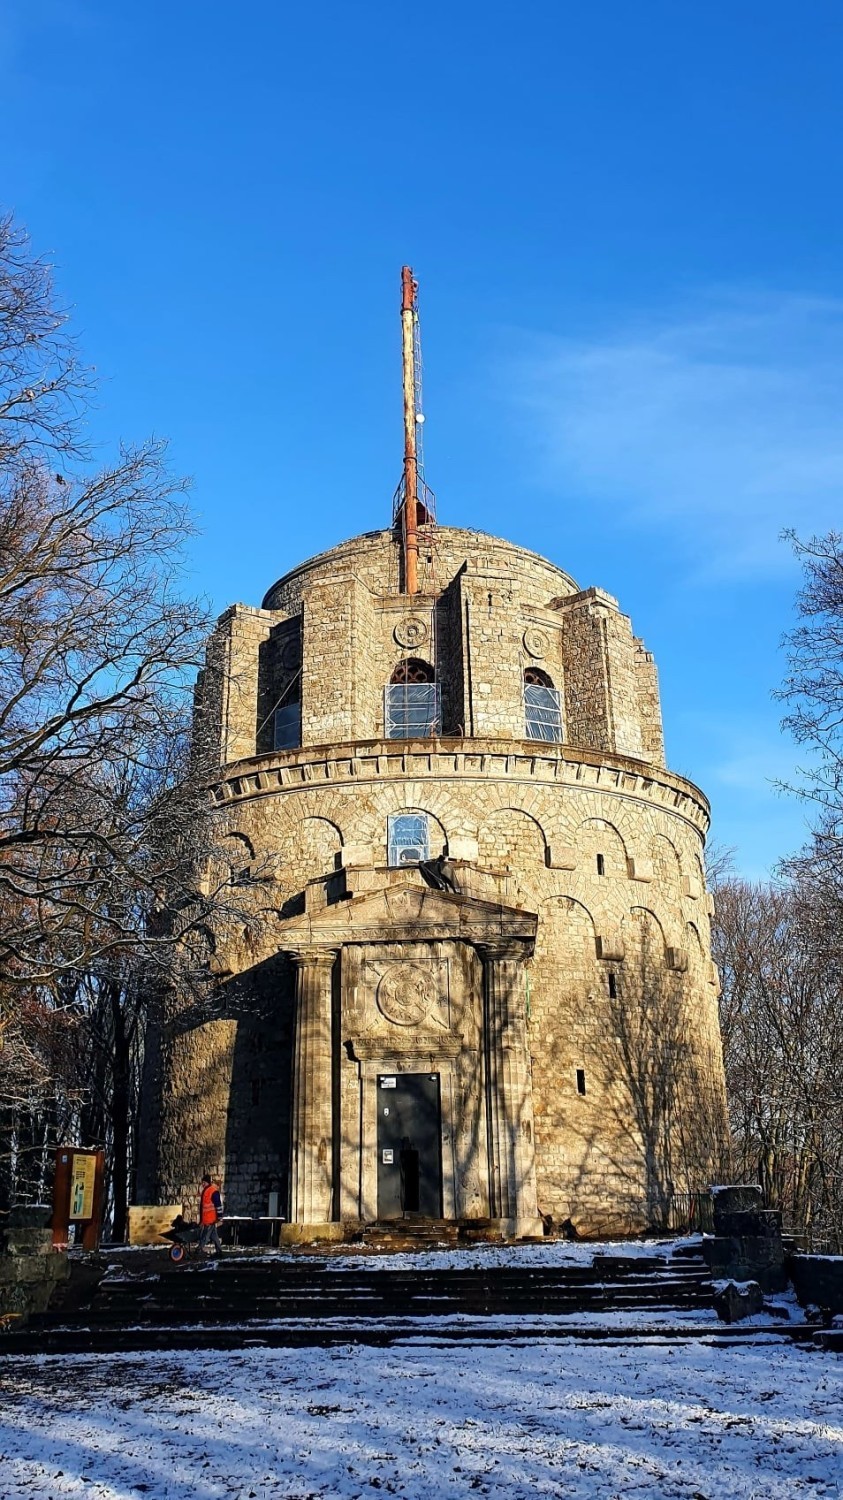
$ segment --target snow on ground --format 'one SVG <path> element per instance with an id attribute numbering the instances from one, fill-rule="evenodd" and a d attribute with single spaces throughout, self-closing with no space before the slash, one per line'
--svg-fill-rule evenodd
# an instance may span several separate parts
<path id="1" fill-rule="evenodd" d="M 267 1253 L 256 1253 L 250 1250 L 227 1250 L 224 1257 L 235 1263 L 243 1261 L 273 1263 L 314 1263 L 332 1270 L 364 1271 L 421 1269 L 426 1270 L 589 1266 L 602 1255 L 633 1257 L 669 1256 L 685 1245 L 700 1250 L 703 1237 L 697 1236 L 658 1240 L 580 1241 L 554 1240 L 533 1244 L 484 1243 L 457 1248 L 428 1249 L 406 1252 L 367 1251 L 358 1253 L 278 1250 Z M 168 1246 L 149 1247 L 108 1246 L 105 1251 L 115 1268 L 123 1268 L 130 1274 L 137 1269 L 132 1263 L 143 1255 L 145 1260 L 168 1255 Z M 113 1269 L 109 1279 L 118 1279 L 119 1269 Z"/>
<path id="2" fill-rule="evenodd" d="M 701 1236 L 668 1240 L 579 1242 L 562 1240 L 533 1244 L 499 1244 L 487 1243 L 453 1249 L 429 1249 L 417 1252 L 378 1253 L 375 1258 L 370 1254 L 353 1254 L 335 1255 L 325 1258 L 331 1269 L 345 1270 L 382 1269 L 396 1270 L 417 1269 L 427 1270 L 516 1267 L 520 1268 L 580 1266 L 589 1266 L 602 1255 L 618 1255 L 626 1257 L 668 1256 L 683 1245 L 701 1248 Z"/>
<path id="3" fill-rule="evenodd" d="M 7 1500 L 73 1496 L 91 1500 L 219 1500 L 329 1500 L 369 1500 L 384 1494 L 419 1500 L 488 1496 L 519 1500 L 545 1495 L 590 1500 L 786 1500 L 843 1494 L 843 1360 L 835 1355 L 760 1336 L 753 1342 L 723 1349 L 694 1339 L 684 1343 L 638 1342 L 632 1345 L 533 1342 L 441 1346 L 432 1337 L 383 1349 L 346 1345 L 332 1349 L 248 1350 L 237 1353 L 5 1358 L 0 1363 L 0 1493 Z"/>

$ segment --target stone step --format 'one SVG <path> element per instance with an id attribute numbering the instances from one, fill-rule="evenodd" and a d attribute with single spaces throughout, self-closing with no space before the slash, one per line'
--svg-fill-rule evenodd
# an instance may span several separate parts
<path id="1" fill-rule="evenodd" d="M 331 1347 L 350 1343 L 378 1347 L 400 1346 L 409 1339 L 416 1347 L 421 1337 L 431 1348 L 465 1341 L 486 1343 L 582 1341 L 613 1345 L 640 1343 L 665 1346 L 690 1341 L 721 1349 L 770 1338 L 808 1344 L 826 1335 L 814 1325 L 716 1326 L 683 1323 L 681 1316 L 670 1326 L 611 1328 L 594 1324 L 532 1325 L 524 1321 L 516 1330 L 491 1323 L 443 1327 L 432 1332 L 423 1325 L 399 1329 L 345 1320 L 326 1328 L 292 1322 L 281 1326 L 256 1324 L 246 1328 L 220 1326 L 207 1328 L 149 1327 L 91 1329 L 87 1327 L 29 1328 L 0 1337 L 0 1355 L 111 1353 L 184 1350 L 237 1350 L 255 1348 Z"/>
<path id="2" fill-rule="evenodd" d="M 268 1278 L 246 1280 L 225 1275 L 221 1269 L 210 1268 L 204 1273 L 139 1281 L 103 1281 L 94 1295 L 99 1299 L 124 1296 L 136 1300 L 150 1294 L 188 1299 L 193 1294 L 206 1294 L 213 1289 L 222 1297 L 240 1294 L 245 1296 L 270 1295 L 317 1296 L 367 1294 L 409 1296 L 427 1293 L 457 1297 L 480 1290 L 489 1295 L 529 1297 L 592 1286 L 627 1288 L 649 1288 L 663 1293 L 675 1288 L 710 1287 L 710 1278 L 703 1274 L 610 1278 L 599 1275 L 506 1281 L 490 1277 L 462 1280 L 446 1277 L 404 1278 L 386 1279 L 376 1275 L 366 1277 L 297 1282 Z"/>
<path id="3" fill-rule="evenodd" d="M 507 1293 L 480 1283 L 461 1289 L 458 1295 L 441 1288 L 426 1288 L 398 1293 L 376 1285 L 354 1286 L 326 1293 L 322 1288 L 256 1292 L 224 1286 L 213 1276 L 194 1279 L 192 1287 L 154 1285 L 141 1294 L 123 1284 L 112 1288 L 74 1316 L 66 1309 L 57 1309 L 41 1319 L 42 1326 L 83 1320 L 90 1325 L 248 1320 L 260 1317 L 296 1319 L 305 1316 L 319 1319 L 351 1317 L 377 1319 L 401 1316 L 452 1316 L 467 1315 L 528 1317 L 614 1309 L 665 1310 L 711 1307 L 711 1287 L 702 1283 L 666 1285 L 644 1281 L 614 1285 L 595 1283 Z"/>
<path id="4" fill-rule="evenodd" d="M 224 1307 L 247 1307 L 267 1303 L 297 1306 L 325 1305 L 416 1306 L 424 1302 L 457 1308 L 479 1304 L 507 1309 L 526 1309 L 549 1306 L 561 1300 L 574 1303 L 597 1297 L 632 1300 L 643 1303 L 664 1304 L 680 1298 L 710 1303 L 712 1294 L 710 1281 L 676 1282 L 669 1283 L 645 1283 L 608 1284 L 596 1282 L 566 1286 L 514 1289 L 507 1292 L 484 1284 L 458 1289 L 434 1286 L 400 1289 L 369 1286 L 322 1290 L 302 1288 L 298 1290 L 276 1288 L 242 1289 L 209 1284 L 188 1288 L 151 1288 L 139 1294 L 127 1288 L 107 1288 L 90 1304 L 88 1311 L 92 1313 L 108 1308 L 128 1310 L 145 1305 L 191 1307 L 200 1305 L 218 1304 Z"/>
<path id="5" fill-rule="evenodd" d="M 700 1254 L 695 1258 L 596 1252 L 592 1264 L 434 1267 L 416 1264 L 399 1269 L 371 1262 L 341 1270 L 330 1258 L 225 1256 L 222 1261 L 191 1261 L 176 1267 L 163 1255 L 145 1261 L 135 1273 L 131 1256 L 115 1258 L 111 1272 L 94 1284 L 82 1274 L 75 1299 L 71 1285 L 63 1302 L 39 1319 L 40 1329 L 87 1326 L 98 1329 L 219 1326 L 264 1321 L 341 1323 L 350 1319 L 369 1327 L 402 1318 L 437 1319 L 437 1326 L 458 1325 L 460 1318 L 515 1318 L 526 1324 L 535 1318 L 564 1317 L 616 1311 L 687 1313 L 713 1306 L 711 1276 Z"/>
<path id="6" fill-rule="evenodd" d="M 306 1306 L 365 1304 L 375 1306 L 415 1306 L 423 1302 L 458 1307 L 481 1303 L 498 1306 L 502 1309 L 545 1306 L 560 1301 L 579 1302 L 593 1298 L 662 1303 L 679 1298 L 701 1301 L 711 1297 L 711 1288 L 704 1285 L 661 1287 L 641 1285 L 623 1287 L 595 1284 L 583 1287 L 547 1289 L 539 1294 L 526 1293 L 505 1297 L 487 1288 L 466 1289 L 460 1296 L 433 1289 L 424 1289 L 407 1296 L 395 1296 L 376 1288 L 364 1288 L 342 1293 L 305 1295 L 272 1291 L 248 1295 L 241 1294 L 228 1295 L 217 1290 L 197 1291 L 188 1296 L 149 1294 L 139 1298 L 128 1295 L 117 1295 L 99 1298 L 91 1311 L 149 1306 L 176 1306 L 188 1309 L 196 1304 L 246 1307 L 259 1304 Z"/>

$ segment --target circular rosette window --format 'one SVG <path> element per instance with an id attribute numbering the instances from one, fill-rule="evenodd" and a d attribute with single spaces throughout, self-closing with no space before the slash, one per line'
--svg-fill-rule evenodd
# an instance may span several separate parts
<path id="1" fill-rule="evenodd" d="M 430 970 L 419 964 L 403 963 L 389 969 L 380 980 L 377 991 L 377 1006 L 386 1019 L 396 1025 L 413 1026 L 422 1023 L 428 1016 L 436 1000 L 436 981 Z"/>

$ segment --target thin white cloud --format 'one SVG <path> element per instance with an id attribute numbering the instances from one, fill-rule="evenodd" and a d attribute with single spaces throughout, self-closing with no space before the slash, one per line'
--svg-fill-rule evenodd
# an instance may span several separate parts
<path id="1" fill-rule="evenodd" d="M 710 297 L 680 317 L 640 322 L 609 337 L 589 341 L 547 337 L 530 340 L 507 365 L 507 389 L 514 394 L 535 445 L 544 481 L 570 495 L 610 502 L 618 521 L 668 528 L 703 572 L 722 577 L 774 572 L 788 565 L 790 555 L 777 540 L 784 526 L 811 532 L 839 524 L 843 506 L 843 301 L 733 293 Z"/>

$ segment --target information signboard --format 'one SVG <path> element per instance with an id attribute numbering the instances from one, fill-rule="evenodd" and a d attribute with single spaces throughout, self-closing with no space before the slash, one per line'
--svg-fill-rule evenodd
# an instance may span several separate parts
<path id="1" fill-rule="evenodd" d="M 86 1249 L 94 1250 L 98 1247 L 102 1223 L 104 1200 L 104 1153 L 101 1149 L 85 1150 L 71 1145 L 57 1148 L 53 1189 L 53 1215 L 52 1220 L 53 1244 L 65 1247 L 69 1239 Z"/>
<path id="2" fill-rule="evenodd" d="M 97 1158 L 95 1153 L 73 1152 L 72 1156 L 69 1219 L 73 1221 L 80 1220 L 89 1220 L 93 1218 L 94 1193 L 96 1177 Z"/>

